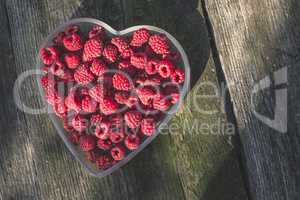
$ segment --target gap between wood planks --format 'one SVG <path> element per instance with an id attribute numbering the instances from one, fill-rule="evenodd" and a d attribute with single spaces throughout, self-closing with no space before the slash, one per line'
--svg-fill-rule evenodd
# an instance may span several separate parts
<path id="1" fill-rule="evenodd" d="M 239 167 L 242 173 L 242 177 L 247 194 L 249 200 L 251 200 L 250 190 L 249 187 L 249 183 L 245 167 L 244 151 L 239 134 L 238 135 L 239 131 L 237 127 L 237 123 L 236 118 L 234 113 L 234 109 L 231 98 L 230 92 L 228 90 L 224 90 L 229 92 L 226 92 L 224 107 L 228 121 L 234 124 L 235 126 L 235 137 L 233 137 L 234 145 L 236 146 L 239 164 Z M 220 86 L 223 84 L 226 84 L 222 87 L 227 88 L 227 82 L 224 73 L 222 69 L 222 65 L 220 60 L 219 53 L 216 43 L 215 38 L 214 32 L 210 19 L 206 6 L 205 0 L 200 0 L 202 11 L 203 9 L 203 15 L 208 32 L 209 36 L 209 40 L 211 48 L 212 56 L 216 69 L 217 78 Z"/>

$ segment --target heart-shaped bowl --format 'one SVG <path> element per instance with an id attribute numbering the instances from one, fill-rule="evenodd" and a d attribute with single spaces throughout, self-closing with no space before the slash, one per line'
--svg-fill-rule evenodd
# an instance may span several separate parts
<path id="1" fill-rule="evenodd" d="M 144 25 L 134 26 L 121 31 L 117 31 L 105 23 L 99 20 L 90 18 L 75 18 L 77 19 L 72 19 L 56 28 L 45 40 L 42 45 L 40 49 L 53 45 L 53 39 L 61 32 L 71 25 L 75 25 L 79 26 L 82 32 L 89 30 L 93 25 L 99 25 L 105 28 L 108 36 L 131 36 L 133 32 L 141 28 L 146 28 L 152 33 L 158 33 L 166 35 L 170 42 L 171 49 L 176 50 L 181 54 L 181 60 L 180 67 L 184 68 L 185 74 L 185 80 L 183 85 L 180 89 L 180 95 L 179 102 L 173 105 L 172 107 L 165 116 L 158 124 L 156 128 L 155 134 L 145 139 L 141 144 L 138 149 L 133 151 L 126 155 L 124 159 L 118 162 L 111 167 L 105 170 L 99 169 L 85 157 L 83 152 L 79 148 L 70 141 L 69 142 L 68 133 L 64 129 L 62 124 L 62 120 L 55 115 L 51 106 L 48 105 L 48 113 L 58 133 L 70 151 L 73 155 L 83 166 L 91 175 L 98 177 L 103 177 L 110 174 L 121 167 L 127 163 L 133 158 L 149 144 L 154 140 L 159 133 L 162 127 L 165 126 L 176 113 L 180 107 L 188 91 L 190 82 L 190 67 L 188 59 L 186 54 L 183 48 L 177 40 L 170 34 L 164 30 L 153 26 Z M 45 102 L 45 96 L 44 91 L 40 82 L 41 76 L 37 76 L 37 80 L 40 93 Z M 40 58 L 38 56 L 36 67 L 39 72 L 43 64 Z"/>

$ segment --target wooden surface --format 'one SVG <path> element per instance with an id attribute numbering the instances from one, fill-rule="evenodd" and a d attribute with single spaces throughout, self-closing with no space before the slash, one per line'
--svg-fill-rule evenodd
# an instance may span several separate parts
<path id="1" fill-rule="evenodd" d="M 184 46 L 189 56 L 192 66 L 192 82 L 195 86 L 189 96 L 191 98 L 201 92 L 215 92 L 209 88 L 196 89 L 198 84 L 205 79 L 217 84 L 217 76 L 212 59 L 210 55 L 209 42 L 206 26 L 197 1 L 185 1 L 184 8 L 181 1 L 147 1 L 133 0 L 129 1 L 111 0 L 94 1 L 72 0 L 65 1 L 57 0 L 40 1 L 36 0 L 2 0 L 0 5 L 1 13 L 0 23 L 1 27 L 0 47 L 6 51 L 1 52 L 1 91 L 2 98 L 0 107 L 2 115 L 1 120 L 0 183 L 0 193 L 1 199 L 128 199 L 181 199 L 247 199 L 236 149 L 234 143 L 234 136 L 206 135 L 201 131 L 192 128 L 194 124 L 194 118 L 203 123 L 212 124 L 219 120 L 227 122 L 227 117 L 221 110 L 220 100 L 198 99 L 200 108 L 207 109 L 216 109 L 219 113 L 212 115 L 206 115 L 193 111 L 193 107 L 187 102 L 182 110 L 171 123 L 175 124 L 184 125 L 172 135 L 168 134 L 162 135 L 127 165 L 113 174 L 102 179 L 92 178 L 74 159 L 61 141 L 49 119 L 46 115 L 28 115 L 17 109 L 13 101 L 12 87 L 17 76 L 26 70 L 33 69 L 35 64 L 35 58 L 42 40 L 58 25 L 72 18 L 79 17 L 92 17 L 103 20 L 116 29 L 122 29 L 132 25 L 147 24 L 158 26 L 164 28 L 175 36 Z M 33 77 L 27 79 L 20 92 L 22 100 L 29 106 L 37 108 L 43 105 L 38 93 L 36 82 Z M 184 130 L 190 131 L 183 135 Z"/>
<path id="2" fill-rule="evenodd" d="M 250 199 L 293 200 L 298 198 L 300 185 L 299 166 L 299 120 L 298 92 L 297 63 L 299 52 L 299 2 L 290 0 L 267 0 L 263 2 L 256 0 L 90 0 L 0 0 L 0 93 L 1 97 L 0 102 L 0 199 L 81 199 L 131 199 L 162 199 L 245 200 Z M 13 85 L 19 74 L 34 67 L 38 49 L 43 39 L 59 24 L 76 17 L 92 17 L 105 21 L 113 27 L 120 30 L 133 25 L 143 24 L 154 25 L 165 29 L 175 36 L 186 50 L 192 67 L 192 88 L 182 109 L 169 124 L 179 125 L 179 129 L 171 134 L 162 134 L 154 142 L 123 168 L 102 179 L 92 178 L 73 158 L 59 137 L 49 119 L 46 115 L 29 115 L 17 109 L 13 101 Z M 250 110 L 250 93 L 254 83 L 284 66 L 288 66 L 289 93 L 288 100 L 289 119 L 288 124 L 288 133 L 280 134 L 257 120 Z M 20 91 L 22 100 L 29 106 L 36 108 L 44 106 L 39 96 L 35 79 L 31 76 L 25 83 Z M 208 135 L 206 129 L 197 129 L 197 124 L 212 126 L 219 122 L 224 124 L 236 123 L 241 140 L 241 147 L 238 135 L 224 135 L 223 131 L 218 130 Z M 225 79 L 229 85 L 230 99 L 226 95 L 225 110 L 223 98 L 198 98 L 202 94 L 215 94 L 213 88 L 200 84 L 206 81 L 215 84 L 220 92 Z M 254 105 L 267 114 L 273 114 L 274 96 L 260 93 Z M 205 114 L 198 109 L 209 111 L 215 110 L 215 114 Z M 230 101 L 233 101 L 234 117 Z M 199 106 L 197 110 L 194 103 Z"/>
<path id="3" fill-rule="evenodd" d="M 244 165 L 246 171 L 251 198 L 259 200 L 267 199 L 274 200 L 295 200 L 300 198 L 300 154 L 299 117 L 300 113 L 299 104 L 299 87 L 300 25 L 299 16 L 300 3 L 296 0 L 222 0 L 206 0 L 204 4 L 215 36 L 216 47 L 219 52 L 220 64 L 225 74 L 226 80 L 230 85 L 229 90 L 231 95 L 243 148 Z M 277 114 L 284 116 L 283 111 L 287 108 L 287 132 L 282 133 L 269 127 L 255 116 L 250 102 L 251 92 L 255 84 L 267 76 L 272 78 L 272 87 L 261 91 L 255 95 L 254 106 L 255 110 L 270 118 Z M 274 72 L 287 69 L 287 84 L 278 87 L 273 85 L 277 81 Z M 281 99 L 287 99 L 287 107 L 281 105 L 282 111 L 276 112 L 276 103 Z M 276 92 L 286 89 L 288 94 L 287 98 L 282 94 L 275 99 Z M 276 123 L 284 123 L 284 118 Z M 285 76 L 281 72 L 281 77 Z"/>

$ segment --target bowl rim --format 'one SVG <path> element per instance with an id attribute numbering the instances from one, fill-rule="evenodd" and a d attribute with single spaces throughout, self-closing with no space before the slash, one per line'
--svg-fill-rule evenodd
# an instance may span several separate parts
<path id="1" fill-rule="evenodd" d="M 106 170 L 102 170 L 97 172 L 87 162 L 77 151 L 75 147 L 69 140 L 66 136 L 66 131 L 62 128 L 61 124 L 61 120 L 54 114 L 51 106 L 46 103 L 47 109 L 52 111 L 48 114 L 58 133 L 64 142 L 68 149 L 72 154 L 90 174 L 96 177 L 100 178 L 108 175 L 112 173 L 126 164 L 132 159 L 147 146 L 160 134 L 160 130 L 164 124 L 166 124 L 171 120 L 181 107 L 189 89 L 190 85 L 190 65 L 186 54 L 183 48 L 179 42 L 172 35 L 166 31 L 160 28 L 154 26 L 146 25 L 138 25 L 127 28 L 123 30 L 119 31 L 111 27 L 111 26 L 100 20 L 92 18 L 76 18 L 68 21 L 60 25 L 53 30 L 45 39 L 40 47 L 39 52 L 40 54 L 40 50 L 45 47 L 52 43 L 52 39 L 60 32 L 70 25 L 81 23 L 90 23 L 102 26 L 110 33 L 117 36 L 120 35 L 125 35 L 130 33 L 141 28 L 145 28 L 151 31 L 158 33 L 165 34 L 172 44 L 179 52 L 183 61 L 184 68 L 185 74 L 185 79 L 180 96 L 178 104 L 172 108 L 174 112 L 167 114 L 165 118 L 161 121 L 154 134 L 143 141 L 137 150 L 135 150 L 126 155 L 125 158 Z M 45 102 L 44 93 L 42 86 L 40 82 L 40 75 L 36 79 L 38 83 L 39 92 L 42 97 L 42 101 Z M 43 66 L 38 54 L 36 61 L 36 70 L 40 71 L 41 66 Z"/>

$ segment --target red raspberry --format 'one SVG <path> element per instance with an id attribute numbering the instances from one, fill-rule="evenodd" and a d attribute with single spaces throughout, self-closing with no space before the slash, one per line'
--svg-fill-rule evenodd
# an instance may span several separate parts
<path id="1" fill-rule="evenodd" d="M 54 77 L 53 77 L 48 74 L 44 75 L 41 79 L 41 84 L 44 89 L 52 88 L 52 90 L 55 86 L 55 82 Z"/>
<path id="2" fill-rule="evenodd" d="M 93 87 L 89 90 L 89 95 L 93 98 L 98 102 L 101 102 L 104 97 L 106 93 L 106 89 L 104 88 L 103 84 L 99 84 Z"/>
<path id="3" fill-rule="evenodd" d="M 49 90 L 48 88 L 45 92 L 45 98 L 47 102 L 51 105 L 55 105 L 58 100 L 58 94 L 56 90 L 54 89 L 49 88 Z"/>
<path id="4" fill-rule="evenodd" d="M 96 146 L 96 142 L 94 137 L 91 135 L 84 135 L 80 137 L 79 142 L 80 148 L 83 149 L 81 150 L 85 152 L 93 150 Z"/>
<path id="5" fill-rule="evenodd" d="M 100 109 L 103 114 L 108 115 L 115 113 L 118 109 L 118 103 L 113 99 L 109 97 L 104 97 L 102 101 L 100 103 Z"/>
<path id="6" fill-rule="evenodd" d="M 75 54 L 67 54 L 64 58 L 65 61 L 68 67 L 68 68 L 73 69 L 78 68 L 76 67 L 80 64 L 81 60 L 79 56 Z"/>
<path id="7" fill-rule="evenodd" d="M 114 160 L 118 161 L 122 160 L 125 156 L 125 150 L 122 146 L 118 145 L 111 149 L 111 155 Z"/>
<path id="8" fill-rule="evenodd" d="M 154 134 L 155 130 L 155 126 L 156 126 L 154 118 L 150 117 L 146 117 L 148 118 L 144 118 L 142 121 L 141 126 L 141 130 L 144 135 L 148 136 L 152 136 Z"/>
<path id="9" fill-rule="evenodd" d="M 70 51 L 77 51 L 83 48 L 83 44 L 81 38 L 78 34 L 74 33 L 73 34 L 65 36 L 63 39 L 63 43 L 65 48 Z"/>
<path id="10" fill-rule="evenodd" d="M 54 44 L 58 45 L 60 45 L 58 46 L 63 45 L 63 39 L 66 35 L 65 32 L 62 32 L 58 33 L 58 34 L 53 40 Z"/>
<path id="11" fill-rule="evenodd" d="M 130 95 L 132 96 L 129 96 L 125 104 L 126 104 L 127 107 L 131 108 L 137 104 L 138 102 L 138 98 L 136 96 Z"/>
<path id="12" fill-rule="evenodd" d="M 96 112 L 98 104 L 98 103 L 89 96 L 85 96 L 87 97 L 84 97 L 81 103 L 82 103 L 82 107 L 83 111 L 88 112 L 86 113 L 91 113 Z"/>
<path id="13" fill-rule="evenodd" d="M 67 107 L 65 105 L 64 100 L 61 100 L 57 102 L 53 107 L 54 111 L 57 116 L 61 118 L 65 118 L 67 115 Z"/>
<path id="14" fill-rule="evenodd" d="M 94 60 L 93 61 L 90 69 L 93 74 L 97 76 L 101 76 L 102 75 L 106 72 L 107 68 L 107 66 L 102 60 L 96 59 Z"/>
<path id="15" fill-rule="evenodd" d="M 99 122 L 101 123 L 97 125 L 96 126 L 94 133 L 97 138 L 104 140 L 108 139 L 110 135 L 109 131 L 110 129 L 110 122 L 106 121 L 101 121 L 103 122 Z"/>
<path id="16" fill-rule="evenodd" d="M 123 130 L 122 130 L 116 129 L 118 130 L 111 131 L 109 137 L 109 138 L 112 142 L 116 144 L 122 142 L 125 136 Z"/>
<path id="17" fill-rule="evenodd" d="M 57 61 L 51 65 L 49 71 L 54 75 L 59 76 L 57 77 L 62 77 L 64 75 L 65 71 L 65 67 L 63 63 L 59 61 Z"/>
<path id="18" fill-rule="evenodd" d="M 136 53 L 132 55 L 130 59 L 131 64 L 135 67 L 139 69 L 144 69 L 147 65 L 147 59 L 148 59 L 146 54 L 144 53 Z"/>
<path id="19" fill-rule="evenodd" d="M 102 122 L 103 116 L 100 114 L 96 114 L 92 115 L 90 119 L 91 125 L 97 126 L 96 125 L 100 124 L 101 120 Z"/>
<path id="20" fill-rule="evenodd" d="M 72 109 L 76 112 L 79 113 L 81 109 L 81 105 L 80 101 L 76 98 L 75 94 L 71 93 L 69 93 L 67 97 L 65 99 L 65 106 L 66 104 L 67 108 Z"/>
<path id="21" fill-rule="evenodd" d="M 143 44 L 147 42 L 150 36 L 149 30 L 145 29 L 146 28 L 142 28 L 138 30 L 133 33 L 132 41 L 131 41 L 130 45 L 137 47 L 139 47 L 143 45 Z"/>
<path id="22" fill-rule="evenodd" d="M 137 94 L 141 102 L 145 105 L 151 105 L 154 98 L 156 96 L 157 92 L 154 87 L 150 86 L 143 86 L 145 87 L 138 88 L 136 91 Z"/>
<path id="23" fill-rule="evenodd" d="M 105 30 L 102 26 L 96 25 L 94 26 L 93 26 L 91 30 L 90 30 L 88 34 L 90 39 L 93 38 L 97 37 L 98 38 L 103 39 L 105 36 Z"/>
<path id="24" fill-rule="evenodd" d="M 126 59 L 124 59 L 120 61 L 118 65 L 118 68 L 122 70 L 123 69 L 128 69 L 131 65 L 130 61 Z"/>
<path id="25" fill-rule="evenodd" d="M 128 127 L 134 129 L 138 127 L 139 127 L 140 123 L 142 119 L 142 114 L 140 112 L 136 111 L 129 111 L 125 113 L 124 118 L 126 123 Z"/>
<path id="26" fill-rule="evenodd" d="M 82 116 L 80 115 L 76 115 L 72 120 L 72 125 L 75 130 L 79 132 L 83 132 L 88 126 L 88 120 Z"/>
<path id="27" fill-rule="evenodd" d="M 105 140 L 98 139 L 100 140 L 97 141 L 97 145 L 99 149 L 106 150 L 110 150 L 111 149 L 113 144 L 109 139 Z"/>
<path id="28" fill-rule="evenodd" d="M 158 71 L 158 65 L 159 61 L 155 59 L 150 59 L 145 67 L 145 70 L 147 74 L 152 75 L 157 73 Z"/>
<path id="29" fill-rule="evenodd" d="M 157 95 L 153 100 L 153 105 L 154 109 L 160 110 L 161 111 L 165 111 L 169 109 L 171 105 L 170 100 L 163 95 L 161 94 Z"/>
<path id="30" fill-rule="evenodd" d="M 74 77 L 74 79 L 80 84 L 85 85 L 91 82 L 94 78 L 93 74 L 91 73 L 87 64 L 86 63 L 81 65 L 75 70 Z"/>
<path id="31" fill-rule="evenodd" d="M 173 73 L 171 74 L 171 78 L 172 82 L 179 84 L 184 82 L 185 78 L 185 74 L 184 71 L 178 68 L 179 69 L 175 69 Z"/>
<path id="32" fill-rule="evenodd" d="M 114 100 L 115 99 L 117 103 L 122 104 L 126 104 L 126 100 L 127 101 L 129 97 L 129 93 L 125 91 L 117 91 L 114 96 Z"/>
<path id="33" fill-rule="evenodd" d="M 53 64 L 55 62 L 59 59 L 59 53 L 57 49 L 58 48 L 52 47 L 47 47 L 49 48 L 45 48 L 41 49 L 40 54 L 41 59 L 44 64 L 49 65 Z"/>
<path id="34" fill-rule="evenodd" d="M 131 135 L 128 135 L 125 139 L 124 143 L 126 147 L 130 150 L 135 150 L 139 148 L 137 147 L 139 147 L 141 143 L 140 139 L 137 135 L 133 134 L 129 134 Z"/>
<path id="35" fill-rule="evenodd" d="M 167 38 L 164 34 L 155 34 L 149 38 L 149 44 L 155 53 L 160 54 L 169 54 L 169 46 Z"/>
<path id="36" fill-rule="evenodd" d="M 121 90 L 128 91 L 132 89 L 133 87 L 133 86 L 129 80 L 125 75 L 118 73 L 117 73 L 113 75 L 113 80 L 112 78 L 114 88 L 118 89 L 116 90 Z"/>
<path id="37" fill-rule="evenodd" d="M 161 77 L 166 78 L 170 77 L 174 70 L 174 67 L 171 61 L 167 60 L 163 60 L 159 62 L 158 67 L 158 71 Z"/>
<path id="38" fill-rule="evenodd" d="M 113 160 L 112 159 L 110 155 L 102 155 L 104 156 L 100 156 L 96 161 L 96 165 L 101 169 L 104 170 L 110 168 L 112 165 Z"/>
<path id="39" fill-rule="evenodd" d="M 104 47 L 103 42 L 99 39 L 94 38 L 90 39 L 85 43 L 83 53 L 83 60 L 84 62 L 91 61 L 95 58 L 99 57 L 103 54 L 102 53 Z"/>
<path id="40" fill-rule="evenodd" d="M 118 50 L 116 46 L 109 44 L 104 48 L 103 52 L 103 56 L 108 62 L 113 63 L 117 61 L 118 55 Z"/>
<path id="41" fill-rule="evenodd" d="M 79 26 L 75 25 L 71 25 L 67 27 L 65 31 L 66 34 L 69 35 L 76 33 L 80 32 L 79 31 Z"/>
<path id="42" fill-rule="evenodd" d="M 113 39 L 112 37 L 111 43 L 117 47 L 118 49 L 118 50 L 123 58 L 129 58 L 132 54 L 132 50 L 126 41 L 121 37 L 114 37 Z"/>

